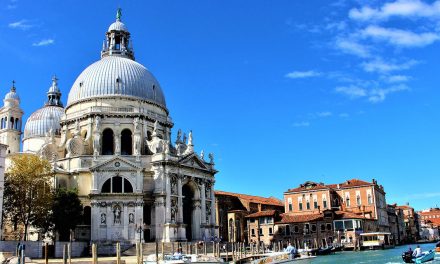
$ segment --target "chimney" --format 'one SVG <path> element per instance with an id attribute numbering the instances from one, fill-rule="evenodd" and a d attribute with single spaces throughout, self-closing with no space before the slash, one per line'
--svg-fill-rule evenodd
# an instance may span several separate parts
<path id="1" fill-rule="evenodd" d="M 338 182 L 337 187 L 338 190 L 340 188 L 340 184 Z"/>

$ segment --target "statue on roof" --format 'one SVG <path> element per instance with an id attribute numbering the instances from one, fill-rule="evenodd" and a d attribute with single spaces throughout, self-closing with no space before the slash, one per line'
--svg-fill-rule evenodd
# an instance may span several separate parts
<path id="1" fill-rule="evenodd" d="M 118 8 L 117 11 L 116 18 L 118 21 L 121 20 L 122 13 L 122 9 L 120 8 Z"/>

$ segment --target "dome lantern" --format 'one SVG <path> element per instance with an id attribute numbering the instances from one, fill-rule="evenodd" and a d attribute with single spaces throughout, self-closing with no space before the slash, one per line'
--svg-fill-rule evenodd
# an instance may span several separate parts
<path id="1" fill-rule="evenodd" d="M 118 8 L 116 17 L 116 21 L 110 25 L 106 34 L 106 39 L 104 40 L 103 47 L 101 53 L 101 58 L 108 56 L 119 56 L 129 58 L 134 60 L 134 54 L 131 41 L 130 40 L 130 34 L 127 28 L 124 23 L 123 24 L 121 20 L 122 14 L 122 9 Z"/>
<path id="2" fill-rule="evenodd" d="M 56 76 L 53 76 L 52 79 L 52 85 L 47 93 L 48 99 L 46 105 L 54 106 L 58 106 L 62 107 L 63 105 L 61 101 L 61 93 L 59 88 L 58 87 L 57 82 L 58 80 Z"/>

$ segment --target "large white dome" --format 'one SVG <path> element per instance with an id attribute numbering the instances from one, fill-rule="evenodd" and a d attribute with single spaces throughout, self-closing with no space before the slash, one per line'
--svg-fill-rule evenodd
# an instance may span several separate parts
<path id="1" fill-rule="evenodd" d="M 95 98 L 118 97 L 125 97 L 149 101 L 160 105 L 166 108 L 165 98 L 161 88 L 157 80 L 144 66 L 129 58 L 118 56 L 106 56 L 86 68 L 79 76 L 74 83 L 68 95 L 67 107 L 78 102 Z"/>

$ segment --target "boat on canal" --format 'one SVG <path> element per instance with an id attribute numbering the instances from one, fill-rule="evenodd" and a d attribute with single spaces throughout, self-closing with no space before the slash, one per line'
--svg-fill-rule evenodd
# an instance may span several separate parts
<path id="1" fill-rule="evenodd" d="M 411 251 L 407 251 L 402 254 L 402 258 L 405 263 L 417 263 L 415 264 L 423 263 L 434 260 L 435 256 L 435 251 L 433 250 L 428 251 L 422 252 L 422 255 L 416 258 L 415 259 L 412 255 L 413 252 Z"/>

